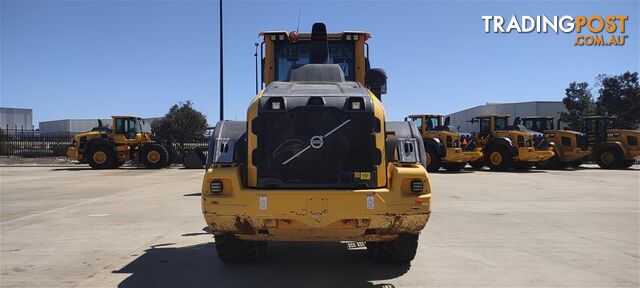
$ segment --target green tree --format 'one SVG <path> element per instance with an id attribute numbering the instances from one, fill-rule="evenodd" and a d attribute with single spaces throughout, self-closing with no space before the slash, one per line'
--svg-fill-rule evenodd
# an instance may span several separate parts
<path id="1" fill-rule="evenodd" d="M 561 121 L 567 123 L 572 130 L 580 130 L 580 119 L 587 116 L 596 115 L 597 107 L 587 83 L 585 82 L 572 82 L 566 90 L 565 88 L 565 96 L 562 100 L 568 112 L 561 112 Z"/>
<path id="2" fill-rule="evenodd" d="M 640 125 L 640 88 L 638 72 L 630 72 L 628 71 L 623 74 L 617 76 L 599 75 L 598 79 L 600 83 L 599 96 L 597 100 L 597 104 L 600 109 L 608 115 L 617 117 L 617 125 L 621 128 L 637 129 Z"/>
<path id="3" fill-rule="evenodd" d="M 172 106 L 163 118 L 152 122 L 151 127 L 153 133 L 158 136 L 164 139 L 170 140 L 172 139 L 180 143 L 187 143 L 202 139 L 207 128 L 207 123 L 206 116 L 193 108 L 193 104 L 189 99 L 185 102 L 180 102 Z"/>

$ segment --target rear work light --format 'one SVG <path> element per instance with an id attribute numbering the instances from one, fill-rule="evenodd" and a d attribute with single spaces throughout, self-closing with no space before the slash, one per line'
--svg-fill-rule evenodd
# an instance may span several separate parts
<path id="1" fill-rule="evenodd" d="M 423 182 L 419 180 L 415 180 L 411 182 L 411 191 L 415 193 L 421 193 L 423 190 Z"/>
<path id="2" fill-rule="evenodd" d="M 210 192 L 213 193 L 221 193 L 223 190 L 223 185 L 221 181 L 211 181 L 210 184 Z"/>

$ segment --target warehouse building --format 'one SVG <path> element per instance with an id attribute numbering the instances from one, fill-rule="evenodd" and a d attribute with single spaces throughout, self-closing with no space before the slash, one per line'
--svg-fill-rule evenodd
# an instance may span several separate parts
<path id="1" fill-rule="evenodd" d="M 58 120 L 39 122 L 39 129 L 41 134 L 67 134 L 72 135 L 91 130 L 93 128 L 98 126 L 98 119 L 61 119 L 63 120 Z M 161 117 L 155 117 L 151 118 L 143 118 L 143 131 L 151 131 L 151 124 L 154 120 L 161 119 Z M 112 118 L 102 119 L 101 120 L 104 126 L 111 127 L 112 123 Z"/>
<path id="2" fill-rule="evenodd" d="M 3 129 L 14 130 L 12 129 L 23 130 L 33 130 L 32 115 L 32 109 L 18 108 L 12 108 L 0 107 L 0 128 Z"/>
<path id="3" fill-rule="evenodd" d="M 531 102 L 505 103 L 489 103 L 449 114 L 451 125 L 455 126 L 459 126 L 462 131 L 469 132 L 478 132 L 480 126 L 476 123 L 471 123 L 470 120 L 474 117 L 481 115 L 494 114 L 507 114 L 511 116 L 511 122 L 517 116 L 523 117 L 526 116 L 549 116 L 554 117 L 555 120 L 559 119 L 560 113 L 566 111 L 564 104 L 560 101 L 533 101 Z M 561 127 L 565 127 L 565 124 L 561 122 Z"/>

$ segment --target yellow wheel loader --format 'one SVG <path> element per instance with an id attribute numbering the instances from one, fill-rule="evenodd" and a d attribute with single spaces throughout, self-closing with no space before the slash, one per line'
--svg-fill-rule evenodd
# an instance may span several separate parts
<path id="1" fill-rule="evenodd" d="M 560 120 L 558 119 L 557 123 L 558 129 L 554 129 L 554 118 L 547 116 L 527 116 L 521 118 L 523 125 L 529 129 L 543 134 L 546 138 L 549 144 L 553 149 L 555 154 L 552 158 L 542 161 L 536 162 L 535 167 L 543 169 L 552 169 L 565 168 L 570 166 L 576 168 L 582 164 L 584 159 L 590 155 L 592 151 L 587 142 L 587 136 L 583 133 L 575 131 L 565 130 L 560 130 Z"/>
<path id="2" fill-rule="evenodd" d="M 512 126 L 508 125 L 510 119 L 510 115 L 503 115 L 492 114 L 474 117 L 470 122 L 479 123 L 479 132 L 475 134 L 475 141 L 480 148 L 481 146 L 484 156 L 482 161 L 474 161 L 469 164 L 475 168 L 480 168 L 486 165 L 493 171 L 524 170 L 530 169 L 533 163 L 550 159 L 554 156 L 553 149 L 542 134 L 531 130 L 521 125 L 519 117 L 516 117 Z"/>
<path id="3" fill-rule="evenodd" d="M 423 115 L 411 115 L 405 118 L 405 121 L 410 121 L 414 123 L 421 134 L 426 151 L 427 163 L 427 170 L 430 172 L 438 171 L 441 167 L 449 171 L 459 171 L 465 167 L 468 162 L 481 160 L 483 156 L 481 149 L 477 147 L 471 134 L 461 132 L 454 126 L 449 125 L 449 116 L 443 122 L 444 116 L 438 115 L 425 114 Z"/>
<path id="4" fill-rule="evenodd" d="M 88 163 L 93 169 L 112 169 L 120 167 L 127 161 L 131 161 L 135 163 L 141 163 L 147 168 L 156 169 L 164 167 L 170 164 L 168 151 L 166 147 L 156 141 L 150 133 L 142 131 L 141 119 L 133 116 L 112 116 L 112 125 L 109 127 L 103 126 L 101 120 L 98 120 L 98 126 L 94 128 L 90 131 L 74 135 L 72 146 L 67 149 L 67 156 L 75 160 Z"/>
<path id="5" fill-rule="evenodd" d="M 424 148 L 420 133 L 412 122 L 386 122 L 380 96 L 386 92 L 386 75 L 382 69 L 369 69 L 365 43 L 371 35 L 365 32 L 326 33 L 325 24 L 315 23 L 310 33 L 263 32 L 264 42 L 263 77 L 266 88 L 259 92 L 248 107 L 246 121 L 222 121 L 217 123 L 209 148 L 206 170 L 202 184 L 202 209 L 205 221 L 214 235 L 218 257 L 224 262 L 243 262 L 255 260 L 264 255 L 267 241 L 366 241 L 367 251 L 375 260 L 393 262 L 410 262 L 415 256 L 420 231 L 425 227 L 431 212 L 431 185 L 425 166 Z"/>
<path id="6" fill-rule="evenodd" d="M 616 118 L 607 116 L 590 116 L 582 119 L 582 130 L 587 136 L 589 145 L 593 151 L 593 159 L 601 168 L 608 169 L 623 169 L 628 168 L 635 164 L 640 157 L 640 147 L 639 143 L 640 135 L 640 131 L 627 129 L 616 129 Z"/>

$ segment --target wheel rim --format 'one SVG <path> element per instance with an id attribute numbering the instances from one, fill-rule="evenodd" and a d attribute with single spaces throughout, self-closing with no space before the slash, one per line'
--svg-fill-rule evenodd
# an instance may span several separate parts
<path id="1" fill-rule="evenodd" d="M 106 162 L 107 158 L 107 156 L 105 152 L 101 151 L 96 151 L 92 156 L 93 161 L 98 164 L 103 164 Z"/>
<path id="2" fill-rule="evenodd" d="M 490 162 L 494 165 L 500 165 L 502 161 L 502 155 L 498 152 L 492 152 L 490 155 Z"/>
<path id="3" fill-rule="evenodd" d="M 149 152 L 148 152 L 146 157 L 147 157 L 148 162 L 153 163 L 155 163 L 154 164 L 159 162 L 161 157 L 160 158 L 160 153 L 157 151 L 151 151 Z"/>
<path id="4" fill-rule="evenodd" d="M 614 159 L 614 155 L 610 152 L 605 152 L 600 155 L 600 160 L 605 164 L 609 164 L 613 163 Z"/>
<path id="5" fill-rule="evenodd" d="M 427 165 L 431 164 L 431 155 L 428 153 L 426 153 L 426 155 L 425 160 Z"/>

